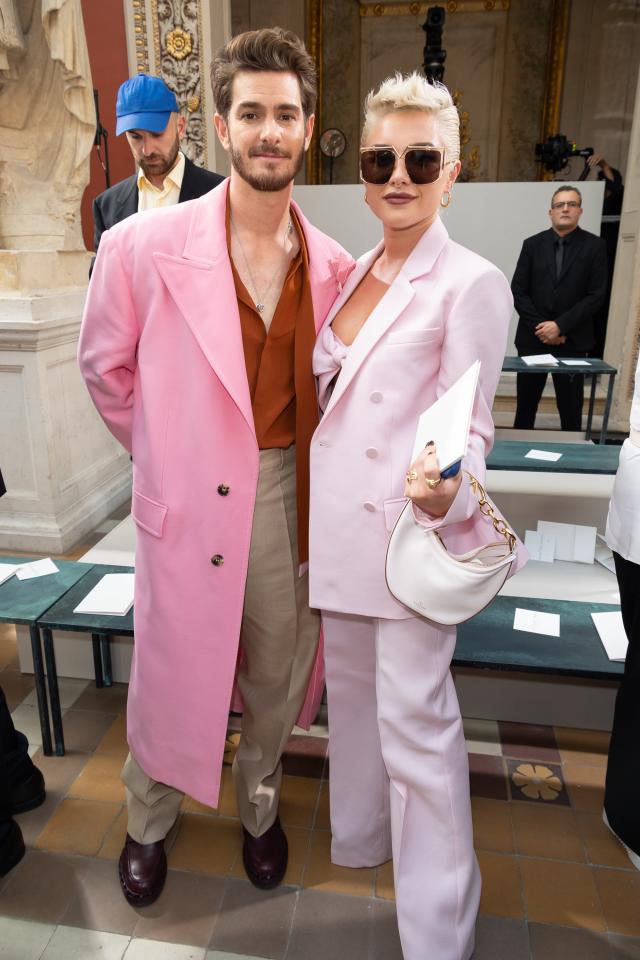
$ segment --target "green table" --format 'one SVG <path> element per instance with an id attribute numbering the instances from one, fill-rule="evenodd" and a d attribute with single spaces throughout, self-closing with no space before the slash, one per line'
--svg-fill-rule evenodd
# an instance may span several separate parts
<path id="1" fill-rule="evenodd" d="M 604 445 L 606 439 L 608 422 L 612 403 L 614 382 L 617 372 L 616 368 L 597 358 L 574 358 L 587 360 L 588 364 L 578 366 L 562 364 L 528 365 L 519 357 L 505 357 L 502 368 L 503 372 L 515 372 L 521 374 L 550 373 L 565 375 L 574 375 L 578 373 L 591 378 L 591 385 L 585 439 L 591 439 L 593 413 L 595 400 L 596 379 L 599 375 L 609 377 L 607 393 L 599 442 Z M 544 345 L 541 344 L 540 353 L 544 353 Z M 573 359 L 568 357 L 558 359 Z"/>
<path id="2" fill-rule="evenodd" d="M 102 616 L 94 614 L 75 613 L 74 609 L 103 577 L 107 573 L 133 573 L 133 567 L 98 564 L 92 567 L 65 594 L 39 617 L 37 625 L 43 637 L 56 755 L 61 756 L 65 755 L 64 737 L 58 687 L 53 631 L 58 629 L 92 634 L 94 665 L 97 685 L 112 685 L 111 662 L 109 641 L 111 636 L 133 636 L 133 607 L 126 616 Z"/>
<path id="3" fill-rule="evenodd" d="M 487 460 L 487 469 L 555 473 L 600 474 L 616 474 L 620 453 L 620 445 L 544 442 L 528 441 L 497 440 Z M 527 458 L 526 454 L 532 449 L 563 454 L 558 461 L 549 461 Z"/>
<path id="4" fill-rule="evenodd" d="M 608 659 L 591 618 L 592 612 L 617 610 L 616 605 L 498 596 L 488 608 L 466 623 L 459 625 L 453 663 L 459 666 L 574 676 L 597 679 L 620 680 L 625 665 Z M 513 630 L 514 615 L 516 607 L 537 611 L 560 614 L 560 637 L 554 637 Z"/>
<path id="5" fill-rule="evenodd" d="M 29 626 L 34 668 L 34 674 L 44 755 L 51 755 L 52 748 L 47 697 L 45 683 L 41 639 L 37 621 L 52 605 L 62 597 L 93 567 L 89 564 L 55 560 L 58 573 L 27 580 L 19 580 L 14 576 L 0 585 L 0 622 Z M 2 556 L 0 563 L 19 563 L 24 564 L 31 562 L 29 558 Z"/>

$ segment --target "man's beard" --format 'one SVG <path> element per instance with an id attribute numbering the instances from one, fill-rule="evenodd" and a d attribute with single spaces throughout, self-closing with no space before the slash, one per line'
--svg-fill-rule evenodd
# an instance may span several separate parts
<path id="1" fill-rule="evenodd" d="M 261 192 L 277 192 L 282 190 L 290 184 L 303 166 L 305 153 L 304 144 L 300 148 L 299 153 L 292 159 L 292 163 L 287 170 L 282 171 L 276 170 L 260 174 L 253 174 L 248 170 L 242 155 L 231 142 L 230 147 L 230 159 L 233 167 L 242 179 L 254 189 Z M 279 152 L 278 156 L 290 156 Z M 252 156 L 252 150 L 248 155 Z"/>
<path id="2" fill-rule="evenodd" d="M 163 177 L 174 167 L 178 153 L 180 144 L 180 138 L 176 132 L 176 138 L 170 150 L 166 155 L 158 154 L 152 154 L 151 156 L 142 158 L 139 162 L 140 167 L 147 178 L 151 176 L 158 177 Z M 156 162 L 161 160 L 161 163 Z"/>

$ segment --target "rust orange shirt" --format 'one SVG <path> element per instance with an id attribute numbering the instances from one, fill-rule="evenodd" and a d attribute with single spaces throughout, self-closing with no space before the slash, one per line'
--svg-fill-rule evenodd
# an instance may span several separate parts
<path id="1" fill-rule="evenodd" d="M 311 438 L 319 420 L 316 389 L 312 369 L 312 353 L 315 342 L 315 330 L 306 245 L 303 232 L 292 211 L 291 217 L 299 238 L 300 250 L 291 262 L 271 324 L 268 331 L 230 257 L 237 297 L 246 366 L 257 440 L 260 449 L 285 448 L 296 443 L 298 542 L 300 564 L 308 560 L 309 466 L 309 450 Z M 227 242 L 230 250 L 230 220 L 227 206 Z"/>

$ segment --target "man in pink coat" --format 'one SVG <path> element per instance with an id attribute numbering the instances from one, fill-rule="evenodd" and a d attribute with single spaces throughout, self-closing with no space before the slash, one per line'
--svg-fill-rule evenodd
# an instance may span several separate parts
<path id="1" fill-rule="evenodd" d="M 277 885 L 287 865 L 287 841 L 278 819 L 282 751 L 297 718 L 310 722 L 323 687 L 318 661 L 319 617 L 309 609 L 307 575 L 309 443 L 319 415 L 310 360 L 316 335 L 352 262 L 339 246 L 312 227 L 291 200 L 292 185 L 312 136 L 317 82 L 313 62 L 298 37 L 275 28 L 238 35 L 219 52 L 211 68 L 217 133 L 231 160 L 231 177 L 207 195 L 188 203 L 138 214 L 104 233 L 89 290 L 79 347 L 81 369 L 94 402 L 109 429 L 133 455 L 132 514 L 137 527 L 135 641 L 127 716 L 130 753 L 123 771 L 129 814 L 127 839 L 120 858 L 120 879 L 125 898 L 138 907 L 155 901 L 167 875 L 164 840 L 176 818 L 184 791 L 209 806 L 216 804 L 234 676 L 244 704 L 242 734 L 232 770 L 244 833 L 243 861 L 250 879 L 261 888 Z"/>

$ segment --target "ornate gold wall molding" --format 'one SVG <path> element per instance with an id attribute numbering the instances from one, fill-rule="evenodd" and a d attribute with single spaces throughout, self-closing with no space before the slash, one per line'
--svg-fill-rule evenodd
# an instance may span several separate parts
<path id="1" fill-rule="evenodd" d="M 176 94 L 181 109 L 187 114 L 188 124 L 183 146 L 189 158 L 200 165 L 207 166 L 207 131 L 205 101 L 206 79 L 204 73 L 204 63 L 201 0 L 149 0 L 152 38 L 156 72 Z M 144 8 L 144 0 L 131 0 L 135 3 Z"/>
<path id="2" fill-rule="evenodd" d="M 131 5 L 134 28 L 135 48 L 135 66 L 136 72 L 140 73 L 149 71 L 149 59 L 147 35 L 147 21 L 145 0 L 132 0 Z"/>
<path id="3" fill-rule="evenodd" d="M 306 0 L 305 18 L 306 22 L 306 48 L 314 60 L 318 71 L 318 95 L 315 120 L 315 132 L 306 159 L 306 184 L 317 184 L 321 182 L 320 174 L 321 168 L 319 146 L 319 138 L 323 130 L 323 96 L 324 92 L 323 69 L 323 0 Z"/>
<path id="4" fill-rule="evenodd" d="M 553 0 L 547 62 L 547 68 L 545 84 L 545 94 L 541 130 L 541 140 L 558 133 L 564 77 L 569 25 L 570 5 L 570 0 Z M 540 164 L 540 179 L 553 179 L 554 174 L 545 174 Z"/>
<path id="5" fill-rule="evenodd" d="M 433 5 L 433 1 L 431 2 L 388 3 L 360 2 L 360 16 L 365 17 L 421 15 L 426 15 L 428 8 Z M 510 7 L 510 0 L 445 0 L 444 5 L 447 13 L 468 12 L 501 12 L 508 11 Z"/>

